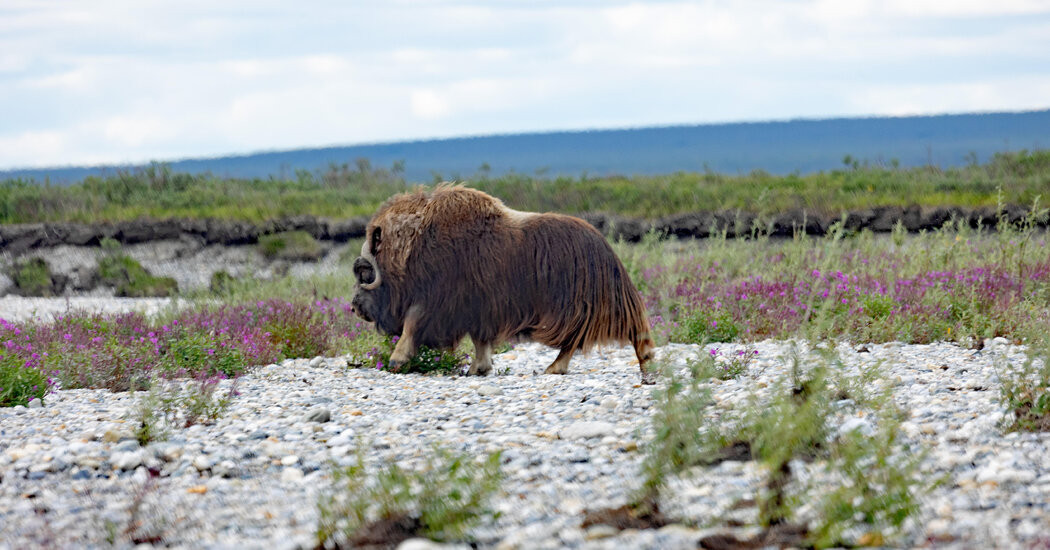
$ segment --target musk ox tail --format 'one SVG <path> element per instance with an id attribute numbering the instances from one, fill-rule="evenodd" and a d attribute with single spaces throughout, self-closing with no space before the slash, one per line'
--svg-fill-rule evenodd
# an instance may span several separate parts
<path id="1" fill-rule="evenodd" d="M 568 216 L 545 214 L 526 221 L 525 236 L 540 241 L 525 249 L 545 251 L 550 257 L 534 258 L 532 263 L 538 280 L 537 291 L 547 293 L 537 302 L 544 304 L 542 318 L 532 328 L 532 339 L 559 349 L 567 358 L 577 350 L 587 352 L 596 345 L 615 342 L 633 345 L 645 380 L 648 364 L 652 358 L 653 343 L 650 336 L 650 328 L 643 300 L 630 280 L 625 268 L 603 236 L 585 221 Z"/>

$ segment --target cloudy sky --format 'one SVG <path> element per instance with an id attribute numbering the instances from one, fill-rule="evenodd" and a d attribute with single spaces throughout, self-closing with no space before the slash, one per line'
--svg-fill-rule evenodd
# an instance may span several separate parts
<path id="1" fill-rule="evenodd" d="M 826 0 L 661 2 L 625 3 L 612 0 L 422 1 L 130 0 L 1 0 L 0 5 L 0 168 L 148 161 L 280 149 L 500 133 L 779 119 L 1050 109 L 1050 0 Z"/>

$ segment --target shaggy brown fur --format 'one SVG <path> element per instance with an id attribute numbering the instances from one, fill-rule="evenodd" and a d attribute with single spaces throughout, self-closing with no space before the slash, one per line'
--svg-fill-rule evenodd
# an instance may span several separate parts
<path id="1" fill-rule="evenodd" d="M 616 342 L 633 344 L 645 382 L 650 382 L 646 369 L 653 355 L 645 307 L 622 264 L 602 235 L 585 221 L 565 215 L 523 213 L 508 209 L 498 200 L 478 190 L 444 184 L 430 191 L 419 190 L 393 197 L 384 204 L 368 225 L 361 257 L 354 263 L 359 286 L 353 302 L 356 311 L 386 333 L 401 335 L 391 362 L 406 362 L 420 345 L 448 349 L 469 334 L 478 350 L 470 373 L 483 374 L 491 367 L 491 345 L 515 337 L 525 337 L 562 351 L 547 372 L 563 374 L 574 351 L 587 351 L 597 344 Z"/>

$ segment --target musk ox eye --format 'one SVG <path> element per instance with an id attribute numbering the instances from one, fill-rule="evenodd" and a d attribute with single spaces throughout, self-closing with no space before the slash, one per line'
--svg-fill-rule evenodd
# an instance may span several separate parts
<path id="1" fill-rule="evenodd" d="M 375 272 L 373 267 L 370 262 L 363 258 L 358 257 L 353 264 L 353 272 L 359 284 L 371 284 L 375 279 Z"/>

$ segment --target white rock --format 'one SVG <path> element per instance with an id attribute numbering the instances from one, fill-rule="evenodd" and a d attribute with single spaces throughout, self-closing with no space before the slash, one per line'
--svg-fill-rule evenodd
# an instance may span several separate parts
<path id="1" fill-rule="evenodd" d="M 37 444 L 28 444 L 21 447 L 13 448 L 7 450 L 6 453 L 13 461 L 17 461 L 21 459 L 35 454 L 45 448 L 43 445 Z"/>
<path id="2" fill-rule="evenodd" d="M 218 460 L 214 457 L 210 455 L 198 455 L 193 459 L 192 464 L 197 470 L 202 472 L 211 468 L 217 464 Z"/>
<path id="3" fill-rule="evenodd" d="M 483 384 L 477 388 L 477 393 L 481 396 L 486 397 L 502 395 L 504 393 L 500 387 L 490 384 Z"/>
<path id="4" fill-rule="evenodd" d="M 290 483 L 301 482 L 305 476 L 301 469 L 294 467 L 287 467 L 282 470 L 281 477 L 282 482 Z"/>
<path id="5" fill-rule="evenodd" d="M 399 550 L 470 550 L 470 546 L 461 544 L 445 544 L 422 538 L 413 538 L 405 541 L 396 547 Z"/>
<path id="6" fill-rule="evenodd" d="M 352 447 L 348 445 L 338 445 L 330 448 L 329 452 L 332 457 L 336 458 L 348 455 L 353 451 Z"/>
<path id="7" fill-rule="evenodd" d="M 584 537 L 587 540 L 597 540 L 616 536 L 620 532 L 616 528 L 608 525 L 599 524 L 601 525 L 593 525 L 586 530 Z"/>
<path id="8" fill-rule="evenodd" d="M 612 434 L 616 426 L 608 422 L 600 421 L 578 421 L 559 431 L 559 437 L 562 439 L 579 439 L 600 437 Z"/>
<path id="9" fill-rule="evenodd" d="M 299 462 L 299 457 L 295 455 L 289 455 L 282 457 L 280 462 L 284 466 L 293 466 Z"/>
<path id="10" fill-rule="evenodd" d="M 854 431 L 859 431 L 861 435 L 868 437 L 872 436 L 875 432 L 875 429 L 869 421 L 856 417 L 848 419 L 841 424 L 838 430 L 840 436 L 847 434 Z"/>
<path id="11" fill-rule="evenodd" d="M 140 450 L 139 450 L 120 453 L 115 453 L 111 456 L 110 461 L 115 468 L 123 470 L 134 470 L 142 464 L 144 457 L 144 452 Z"/>
<path id="12" fill-rule="evenodd" d="M 347 430 L 327 440 L 326 443 L 329 447 L 351 446 L 354 442 L 354 434 L 351 430 Z"/>

